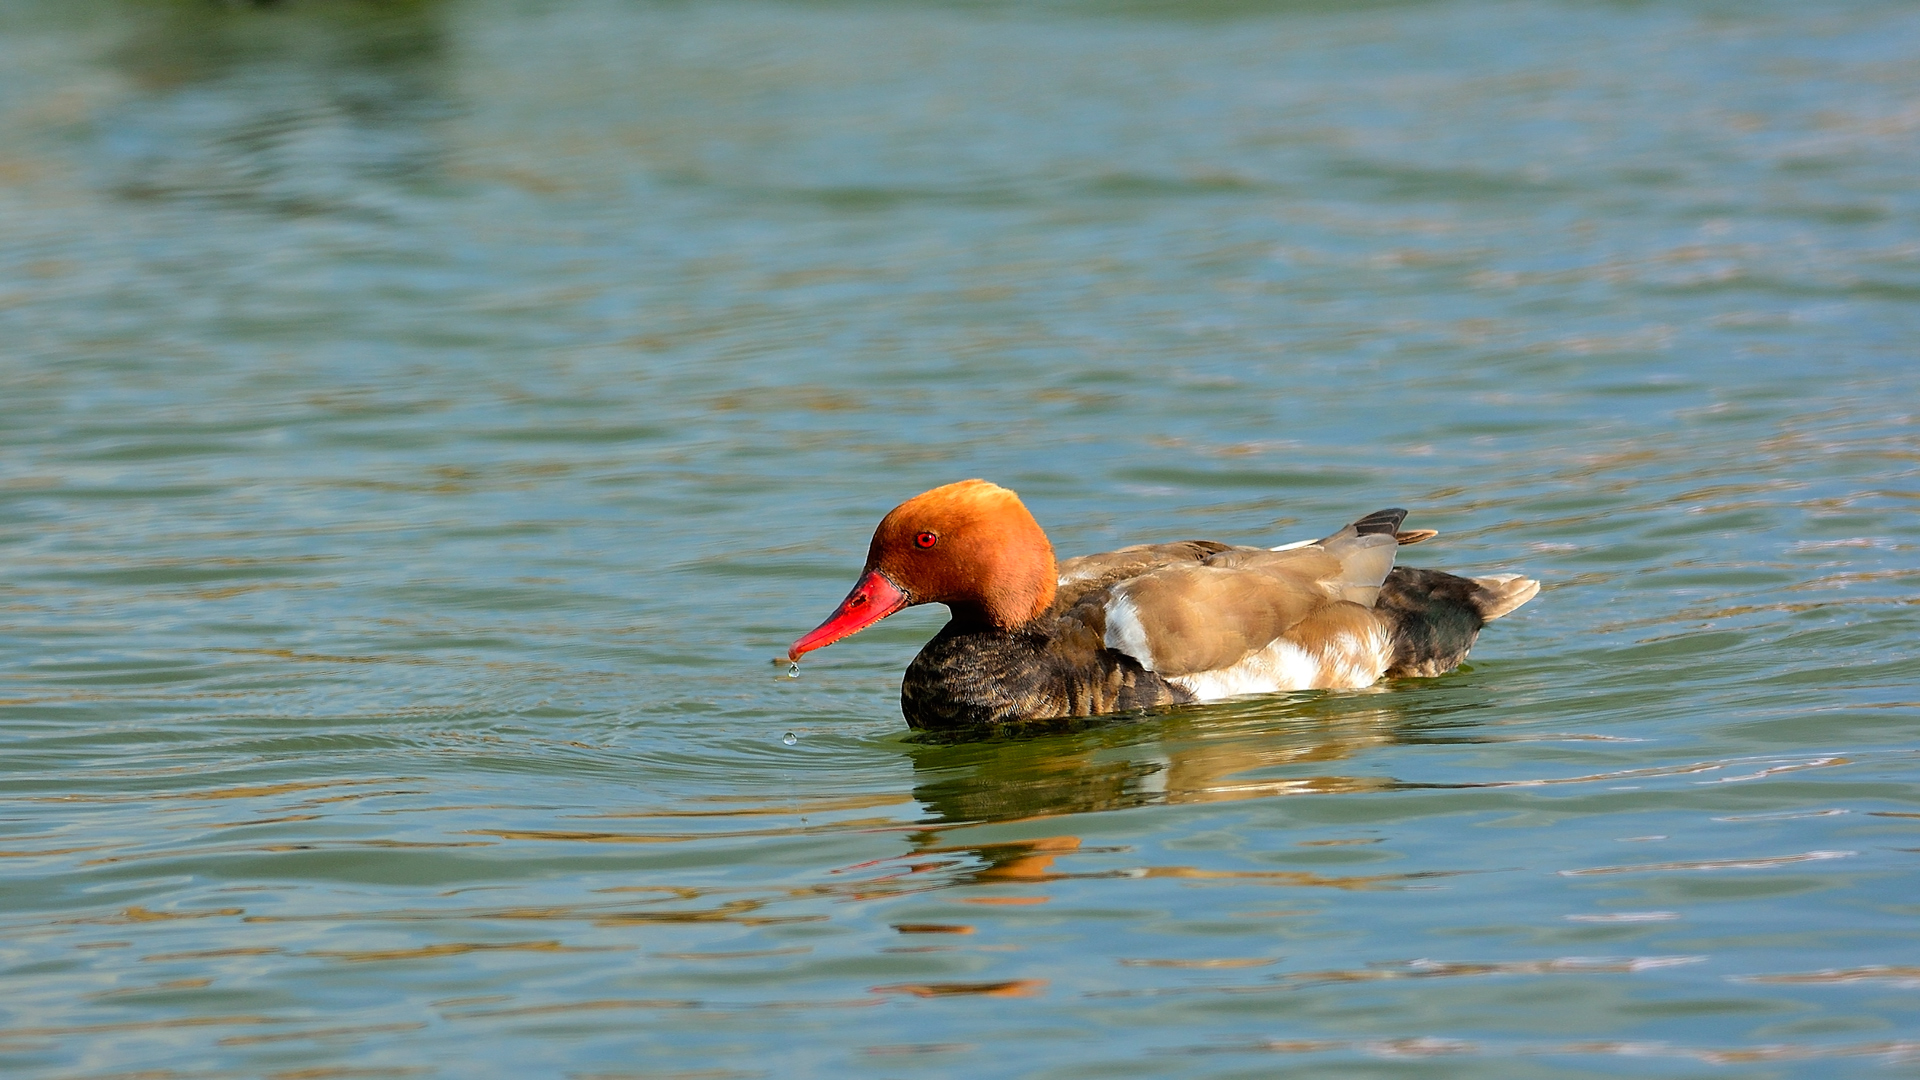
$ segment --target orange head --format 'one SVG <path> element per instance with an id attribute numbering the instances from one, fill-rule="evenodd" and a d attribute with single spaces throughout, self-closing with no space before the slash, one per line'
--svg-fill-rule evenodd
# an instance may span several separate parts
<path id="1" fill-rule="evenodd" d="M 887 514 L 874 533 L 866 565 L 857 584 L 830 618 L 791 647 L 790 660 L 846 637 L 907 606 L 931 602 L 947 603 L 958 619 L 1008 630 L 1028 622 L 1051 608 L 1055 593 L 1056 570 L 1052 548 L 1038 524 L 1013 492 L 977 478 L 936 488 L 906 501 Z"/>

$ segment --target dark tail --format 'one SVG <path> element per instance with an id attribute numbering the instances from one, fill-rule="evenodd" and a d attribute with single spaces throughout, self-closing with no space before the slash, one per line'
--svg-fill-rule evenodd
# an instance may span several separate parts
<path id="1" fill-rule="evenodd" d="M 1530 600 L 1539 590 L 1538 582 L 1513 573 L 1469 579 L 1433 570 L 1396 566 L 1383 583 L 1374 610 L 1389 620 L 1393 636 L 1393 655 L 1387 677 L 1432 676 L 1451 670 L 1463 660 L 1485 624 L 1506 614 Z"/>

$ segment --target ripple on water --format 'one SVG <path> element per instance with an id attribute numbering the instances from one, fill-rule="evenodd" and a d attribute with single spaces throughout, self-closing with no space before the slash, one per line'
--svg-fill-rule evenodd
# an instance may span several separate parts
<path id="1" fill-rule="evenodd" d="M 1427 1072 L 1472 1077 L 1759 1068 L 1781 1076 L 1889 1075 L 1920 1060 L 1907 1023 L 1916 798 L 1915 411 L 1915 16 L 1901 5 L 1790 6 L 1072 4 L 1042 13 L 988 7 L 520 5 L 444 0 L 372 8 L 109 3 L 102 19 L 29 0 L 0 11 L 0 297 L 13 364 L 0 366 L 0 1068 L 17 1076 L 785 1075 Z M 941 618 L 914 610 L 816 657 L 797 681 L 767 663 L 844 594 L 877 515 L 909 493 L 969 475 L 1018 487 L 1063 555 L 1188 535 L 1274 545 L 1398 504 L 1441 533 L 1410 564 L 1541 577 L 1541 598 L 1491 627 L 1462 671 L 1367 692 L 1281 695 L 959 740 L 906 733 L 896 708 L 900 671 Z"/>

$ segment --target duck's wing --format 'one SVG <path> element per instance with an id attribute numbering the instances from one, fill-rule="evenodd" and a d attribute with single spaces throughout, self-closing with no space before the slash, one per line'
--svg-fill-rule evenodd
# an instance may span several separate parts
<path id="1" fill-rule="evenodd" d="M 1402 508 L 1388 508 L 1373 513 L 1351 524 L 1336 534 L 1316 541 L 1301 541 L 1280 545 L 1271 549 L 1275 551 L 1287 551 L 1319 544 L 1323 545 L 1344 536 L 1390 534 L 1394 536 L 1399 546 L 1409 546 L 1426 541 L 1438 535 L 1435 529 L 1398 530 L 1408 512 Z"/>
<path id="2" fill-rule="evenodd" d="M 1084 596 L 1104 590 L 1116 583 L 1162 569 L 1203 564 L 1210 557 L 1231 549 L 1231 545 L 1206 540 L 1193 540 L 1162 544 L 1136 545 L 1113 551 L 1076 557 L 1061 562 L 1058 567 L 1058 602 L 1063 610 L 1073 608 Z"/>
<path id="3" fill-rule="evenodd" d="M 1218 545 L 1202 558 L 1168 559 L 1080 594 L 1067 613 L 1097 631 L 1107 647 L 1124 653 L 1168 680 L 1198 679 L 1209 686 L 1251 662 L 1255 668 L 1276 643 L 1294 637 L 1291 647 L 1310 652 L 1339 635 L 1371 634 L 1378 625 L 1369 612 L 1394 561 L 1397 522 L 1374 522 L 1375 514 L 1320 541 L 1279 551 Z M 1236 674 L 1229 679 L 1237 692 L 1329 684 L 1287 673 L 1275 673 L 1271 686 L 1248 684 Z M 1367 685 L 1378 673 L 1348 679 L 1354 685 Z"/>

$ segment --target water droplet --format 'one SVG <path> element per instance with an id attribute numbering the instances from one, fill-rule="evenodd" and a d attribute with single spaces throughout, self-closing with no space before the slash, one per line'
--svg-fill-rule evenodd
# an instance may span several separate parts
<path id="1" fill-rule="evenodd" d="M 797 735 L 790 731 L 783 735 L 782 741 L 786 746 L 795 746 L 799 740 Z"/>
<path id="2" fill-rule="evenodd" d="M 786 674 L 789 679 L 797 679 L 799 676 L 799 667 L 796 660 L 795 662 L 790 662 Z"/>

